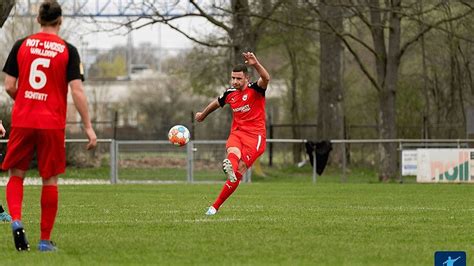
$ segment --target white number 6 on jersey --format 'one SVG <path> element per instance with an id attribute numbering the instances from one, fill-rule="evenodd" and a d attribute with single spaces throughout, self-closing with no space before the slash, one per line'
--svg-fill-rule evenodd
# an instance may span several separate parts
<path id="1" fill-rule="evenodd" d="M 43 66 L 44 68 L 48 68 L 50 64 L 51 59 L 41 58 L 36 58 L 32 63 L 30 69 L 29 82 L 32 88 L 37 90 L 41 89 L 45 86 L 47 82 L 47 78 L 45 73 L 37 68 L 39 67 L 37 66 Z M 39 79 L 38 81 L 36 80 Z"/>

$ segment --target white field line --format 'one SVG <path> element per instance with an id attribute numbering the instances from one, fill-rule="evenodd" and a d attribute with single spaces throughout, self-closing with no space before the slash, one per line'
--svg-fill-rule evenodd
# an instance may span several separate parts
<path id="1" fill-rule="evenodd" d="M 99 184 L 110 184 L 110 180 L 98 179 L 67 179 L 59 178 L 58 180 L 58 184 L 68 185 Z M 42 179 L 38 177 L 26 177 L 24 180 L 24 185 L 42 185 Z M 9 177 L 0 177 L 0 186 L 4 186 L 8 183 Z"/>
<path id="2" fill-rule="evenodd" d="M 239 222 L 243 222 L 250 221 L 250 219 L 244 218 L 234 218 L 236 217 L 221 218 L 213 216 L 214 217 L 208 217 L 203 214 L 203 218 L 187 219 L 178 219 L 168 220 L 164 219 L 144 220 L 137 219 L 131 220 L 122 221 L 110 220 L 102 220 L 98 221 L 94 220 L 76 220 L 67 222 L 70 224 L 113 224 L 122 223 L 129 224 L 127 223 L 140 224 L 155 224 L 174 223 L 178 224 L 187 223 L 195 224 L 206 223 L 218 223 Z M 279 220 L 275 218 L 262 217 L 256 219 L 252 218 L 251 220 L 254 222 L 276 222 Z"/>

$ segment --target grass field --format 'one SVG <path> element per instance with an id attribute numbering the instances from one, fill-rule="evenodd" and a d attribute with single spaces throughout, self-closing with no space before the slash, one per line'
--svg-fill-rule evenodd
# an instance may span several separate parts
<path id="1" fill-rule="evenodd" d="M 433 265 L 434 252 L 440 250 L 459 250 L 467 252 L 468 265 L 474 265 L 473 219 L 474 215 L 474 185 L 438 185 L 349 183 L 345 184 L 324 182 L 314 185 L 309 182 L 256 182 L 251 184 L 242 184 L 233 196 L 223 206 L 218 215 L 211 217 L 204 216 L 205 210 L 221 188 L 221 184 L 124 185 L 85 185 L 81 186 L 65 185 L 60 188 L 60 207 L 53 238 L 61 251 L 53 254 L 41 254 L 35 250 L 28 253 L 19 253 L 14 250 L 9 225 L 0 223 L 0 265 L 103 265 L 107 264 L 136 265 L 150 264 L 163 265 L 220 265 L 224 264 L 253 265 Z M 23 219 L 31 244 L 36 245 L 39 234 L 39 186 L 26 186 Z M 3 187 L 0 193 L 4 195 Z"/>

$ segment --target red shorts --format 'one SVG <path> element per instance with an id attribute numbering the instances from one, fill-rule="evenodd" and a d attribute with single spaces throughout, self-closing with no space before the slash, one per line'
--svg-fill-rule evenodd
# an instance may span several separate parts
<path id="1" fill-rule="evenodd" d="M 242 131 L 236 130 L 238 131 L 232 131 L 230 134 L 226 144 L 226 148 L 233 147 L 238 148 L 241 152 L 241 160 L 246 164 L 247 168 L 250 168 L 258 157 L 264 153 L 266 146 L 266 140 L 265 136 L 261 135 L 257 135 L 246 133 Z"/>
<path id="2" fill-rule="evenodd" d="M 64 173 L 66 165 L 65 140 L 65 133 L 64 129 L 44 129 L 22 128 L 12 128 L 7 145 L 7 150 L 5 159 L 2 165 L 3 170 L 13 169 L 28 170 L 30 162 L 36 150 L 36 152 L 40 176 L 46 179 L 59 174 Z"/>

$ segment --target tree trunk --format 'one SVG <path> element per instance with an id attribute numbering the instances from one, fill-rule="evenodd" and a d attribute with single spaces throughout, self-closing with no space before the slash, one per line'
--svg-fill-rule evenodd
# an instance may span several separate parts
<path id="1" fill-rule="evenodd" d="M 424 101 L 423 122 L 422 138 L 427 139 L 431 138 L 430 129 L 430 119 L 431 109 L 430 105 L 431 105 L 429 93 L 429 81 L 427 63 L 426 49 L 425 40 L 425 36 L 422 36 L 420 40 L 420 44 L 422 63 L 423 90 Z M 420 33 L 424 26 L 420 21 L 424 21 L 423 16 L 423 1 L 418 2 L 420 15 L 419 29 Z"/>
<path id="2" fill-rule="evenodd" d="M 321 19 L 320 26 L 321 30 L 320 41 L 320 81 L 318 111 L 318 139 L 322 140 L 325 139 L 344 139 L 344 133 L 343 88 L 342 79 L 343 75 L 342 70 L 342 60 L 343 48 L 341 40 L 334 31 L 338 32 L 342 32 L 343 26 L 342 8 L 337 5 L 338 1 L 332 1 L 328 5 L 323 0 L 320 5 Z M 338 145 L 334 149 L 331 157 L 333 162 L 342 163 L 342 146 Z"/>
<path id="3" fill-rule="evenodd" d="M 2 0 L 0 3 L 0 28 L 2 27 L 9 15 L 9 14 L 15 3 L 15 0 Z"/>
<path id="4" fill-rule="evenodd" d="M 249 14 L 250 12 L 248 0 L 232 0 L 232 14 L 233 27 L 230 36 L 233 47 L 231 57 L 231 62 L 234 64 L 242 64 L 243 62 L 241 54 L 248 51 L 255 51 L 257 39 L 257 35 L 252 28 Z"/>
<path id="5" fill-rule="evenodd" d="M 298 89 L 297 82 L 299 77 L 299 73 L 297 55 L 296 49 L 289 44 L 285 43 L 287 53 L 290 60 L 291 73 L 290 82 L 290 114 L 291 124 L 296 125 L 300 123 L 300 118 L 298 110 Z M 297 163 L 301 161 L 301 156 L 302 146 L 299 144 L 293 144 L 293 163 Z M 300 128 L 297 126 L 291 126 L 292 134 L 292 139 L 301 139 Z"/>
<path id="6" fill-rule="evenodd" d="M 381 139 L 396 139 L 397 135 L 396 128 L 396 92 L 398 84 L 398 72 L 400 61 L 400 50 L 401 30 L 400 25 L 401 19 L 399 14 L 401 2 L 400 0 L 395 0 L 391 1 L 391 5 L 389 21 L 388 52 L 385 52 L 385 42 L 382 19 L 381 18 L 382 12 L 378 5 L 378 0 L 371 0 L 371 18 L 373 25 L 372 35 L 373 35 L 374 46 L 377 52 L 376 65 L 377 71 L 377 79 L 379 87 L 379 102 L 380 106 L 379 115 L 379 135 Z M 387 181 L 391 179 L 399 179 L 398 171 L 398 156 L 396 143 L 383 143 L 379 145 L 379 180 L 383 181 Z M 384 54 L 387 55 L 385 60 Z"/>

